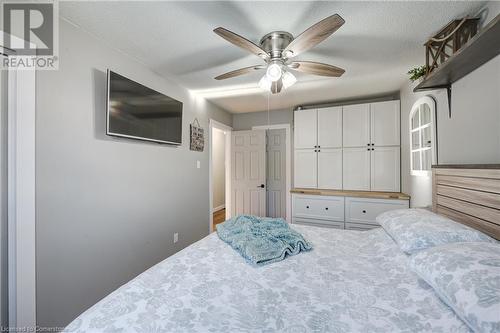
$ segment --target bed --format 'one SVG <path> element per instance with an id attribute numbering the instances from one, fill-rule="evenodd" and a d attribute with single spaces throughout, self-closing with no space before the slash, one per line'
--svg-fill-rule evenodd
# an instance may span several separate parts
<path id="1" fill-rule="evenodd" d="M 69 332 L 304 332 L 470 332 L 469 328 L 448 305 L 442 302 L 434 290 L 409 268 L 409 257 L 382 228 L 366 231 L 353 231 L 294 225 L 293 227 L 314 245 L 315 250 L 290 257 L 283 261 L 260 267 L 251 266 L 238 254 L 214 233 L 161 262 L 118 289 L 82 314 L 65 329 Z M 455 214 L 462 214 L 470 220 L 470 214 L 444 206 L 447 202 L 440 200 L 438 206 Z M 496 234 L 500 229 L 494 220 L 487 230 Z"/>

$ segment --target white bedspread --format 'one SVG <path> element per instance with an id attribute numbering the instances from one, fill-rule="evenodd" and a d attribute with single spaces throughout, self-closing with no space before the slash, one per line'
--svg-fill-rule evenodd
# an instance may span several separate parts
<path id="1" fill-rule="evenodd" d="M 105 298 L 72 322 L 65 330 L 74 332 L 322 332 L 469 332 L 468 328 L 447 305 L 441 302 L 430 287 L 409 270 L 407 257 L 381 228 L 364 232 L 319 228 L 293 225 L 315 247 L 312 251 L 291 257 L 281 262 L 262 267 L 252 267 L 214 233 L 156 265 Z"/>

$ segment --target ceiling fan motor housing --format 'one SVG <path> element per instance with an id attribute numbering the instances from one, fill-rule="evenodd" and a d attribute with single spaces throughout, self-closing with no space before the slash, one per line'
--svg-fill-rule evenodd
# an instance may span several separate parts
<path id="1" fill-rule="evenodd" d="M 293 35 L 287 32 L 283 31 L 275 31 L 267 34 L 261 38 L 260 43 L 261 48 L 267 52 L 271 57 L 273 59 L 281 58 L 283 50 L 290 44 L 293 39 Z"/>

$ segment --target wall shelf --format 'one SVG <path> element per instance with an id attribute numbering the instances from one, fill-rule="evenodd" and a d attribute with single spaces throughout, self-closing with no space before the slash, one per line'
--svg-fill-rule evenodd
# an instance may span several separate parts
<path id="1" fill-rule="evenodd" d="M 451 84 L 455 82 L 471 72 L 496 56 L 500 53 L 500 15 L 498 15 L 490 22 L 460 49 L 445 62 L 428 75 L 428 76 L 413 89 L 414 92 L 426 90 L 438 89 L 442 89 L 446 88 L 450 91 Z"/>

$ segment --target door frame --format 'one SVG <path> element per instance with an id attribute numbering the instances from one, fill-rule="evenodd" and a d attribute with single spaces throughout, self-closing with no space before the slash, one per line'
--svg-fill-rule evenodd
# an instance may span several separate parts
<path id="1" fill-rule="evenodd" d="M 213 119 L 209 119 L 209 134 L 208 132 L 209 140 L 208 148 L 209 154 L 209 202 L 209 233 L 213 233 L 213 186 L 212 171 L 213 167 L 212 154 L 212 145 L 213 141 L 212 134 L 212 130 L 215 128 L 226 132 L 225 151 L 225 210 L 226 214 L 225 218 L 227 219 L 231 217 L 231 171 L 231 135 L 233 128 Z"/>
<path id="2" fill-rule="evenodd" d="M 291 137 L 291 124 L 276 124 L 272 125 L 253 126 L 251 130 L 262 130 L 281 129 L 285 129 L 285 137 L 286 145 L 285 143 L 286 157 L 285 159 L 286 163 L 286 198 L 286 215 L 285 220 L 289 223 L 291 223 L 291 173 L 292 175 L 291 166 L 292 162 L 291 157 L 292 152 Z"/>
<path id="3" fill-rule="evenodd" d="M 35 226 L 36 212 L 35 199 L 36 195 L 35 188 L 36 169 L 35 164 L 35 146 L 36 138 L 35 134 L 36 110 L 36 70 L 32 68 L 18 69 L 10 68 L 8 74 L 8 109 L 7 132 L 7 177 L 8 203 L 7 207 L 8 223 L 8 294 L 9 327 L 36 327 L 36 239 Z M 9 36 L 13 39 L 17 39 L 22 42 L 18 37 Z"/>

